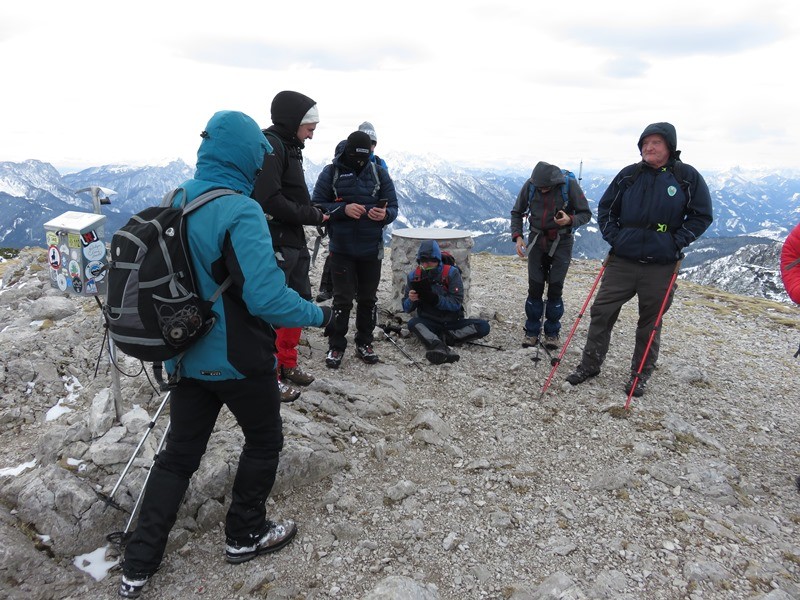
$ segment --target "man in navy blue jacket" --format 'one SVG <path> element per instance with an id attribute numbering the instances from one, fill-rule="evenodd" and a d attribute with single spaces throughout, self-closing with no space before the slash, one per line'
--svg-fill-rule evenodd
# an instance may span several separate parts
<path id="1" fill-rule="evenodd" d="M 328 224 L 330 237 L 329 248 L 333 286 L 333 322 L 325 331 L 329 338 L 329 350 L 326 357 L 326 367 L 339 368 L 347 345 L 346 337 L 353 301 L 357 301 L 355 342 L 357 356 L 370 365 L 379 361 L 373 349 L 377 294 L 384 250 L 383 229 L 397 217 L 398 205 L 394 185 L 387 170 L 371 161 L 371 141 L 367 133 L 355 131 L 342 143 L 338 144 L 333 162 L 325 167 L 317 180 L 311 202 L 329 214 Z"/>
<path id="2" fill-rule="evenodd" d="M 603 239 L 611 245 L 610 255 L 599 291 L 591 309 L 591 321 L 580 365 L 566 379 L 571 385 L 577 385 L 598 374 L 608 351 L 612 329 L 624 304 L 634 296 L 638 296 L 639 310 L 635 347 L 631 362 L 631 375 L 624 392 L 630 393 L 635 381 L 634 396 L 641 396 L 656 364 L 660 346 L 660 326 L 654 337 L 641 373 L 639 368 L 663 302 L 667 297 L 664 312 L 669 308 L 677 285 L 668 288 L 683 256 L 683 249 L 702 235 L 713 221 L 711 196 L 703 177 L 692 167 L 680 161 L 675 127 L 668 122 L 649 124 L 640 136 L 638 144 L 643 161 L 624 168 L 614 179 L 600 200 L 598 207 L 598 223 Z"/>

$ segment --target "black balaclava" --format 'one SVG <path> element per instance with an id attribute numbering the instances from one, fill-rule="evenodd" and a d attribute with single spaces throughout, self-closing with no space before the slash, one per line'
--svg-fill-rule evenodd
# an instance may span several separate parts
<path id="1" fill-rule="evenodd" d="M 366 133 L 359 131 L 355 131 L 348 136 L 343 153 L 342 160 L 344 164 L 359 173 L 370 160 L 371 146 L 371 142 L 370 137 Z"/>

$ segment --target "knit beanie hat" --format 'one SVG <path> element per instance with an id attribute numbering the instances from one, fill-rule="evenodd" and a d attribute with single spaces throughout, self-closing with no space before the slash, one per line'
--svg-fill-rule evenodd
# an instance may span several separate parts
<path id="1" fill-rule="evenodd" d="M 306 124 L 317 123 L 320 121 L 317 106 L 315 103 L 306 113 L 300 122 L 300 125 Z"/>
<path id="2" fill-rule="evenodd" d="M 371 142 L 377 144 L 377 136 L 373 125 L 369 121 L 365 121 L 359 125 L 358 130 L 367 134 L 370 138 Z"/>
<path id="3" fill-rule="evenodd" d="M 644 138 L 650 135 L 657 134 L 662 136 L 665 140 L 672 156 L 675 154 L 677 149 L 677 135 L 675 127 L 671 124 L 667 122 L 660 122 L 648 125 L 641 134 L 638 143 L 638 147 L 641 153 Z"/>

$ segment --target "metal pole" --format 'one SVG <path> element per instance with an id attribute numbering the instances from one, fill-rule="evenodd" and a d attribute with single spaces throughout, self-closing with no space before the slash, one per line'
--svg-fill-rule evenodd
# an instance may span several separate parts
<path id="1" fill-rule="evenodd" d="M 108 350 L 109 362 L 111 370 L 112 386 L 112 392 L 114 400 L 115 414 L 117 422 L 119 422 L 123 413 L 121 388 L 119 371 L 117 367 L 115 346 L 113 341 L 109 335 L 108 342 Z M 102 214 L 102 210 L 101 206 L 105 204 L 110 204 L 110 199 L 106 196 L 101 198 L 101 193 L 110 194 L 115 194 L 115 191 L 97 186 L 91 186 L 77 191 L 76 193 L 90 192 L 92 196 L 94 213 L 98 214 Z M 98 230 L 98 235 L 105 243 L 104 236 L 104 226 Z"/>

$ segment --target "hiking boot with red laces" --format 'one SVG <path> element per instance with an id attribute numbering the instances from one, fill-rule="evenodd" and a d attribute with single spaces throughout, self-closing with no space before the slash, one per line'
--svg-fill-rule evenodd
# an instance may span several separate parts
<path id="1" fill-rule="evenodd" d="M 298 528 L 293 520 L 286 520 L 280 523 L 276 523 L 268 520 L 266 524 L 266 530 L 263 534 L 252 536 L 249 540 L 242 542 L 227 537 L 225 551 L 227 563 L 238 564 L 249 561 L 259 555 L 274 552 L 286 546 L 295 536 Z"/>
<path id="2" fill-rule="evenodd" d="M 373 351 L 372 345 L 368 344 L 363 344 L 356 347 L 356 353 L 358 357 L 362 359 L 365 363 L 370 364 L 374 364 L 378 362 L 379 358 L 377 354 Z"/>
<path id="3" fill-rule="evenodd" d="M 338 369 L 341 364 L 343 358 L 344 352 L 341 350 L 334 349 L 330 349 L 326 356 L 325 362 L 327 367 L 334 369 Z"/>
<path id="4" fill-rule="evenodd" d="M 302 368 L 298 365 L 291 368 L 281 367 L 280 375 L 282 379 L 291 381 L 296 384 L 305 386 L 310 384 L 315 380 L 314 376 L 302 370 Z"/>

